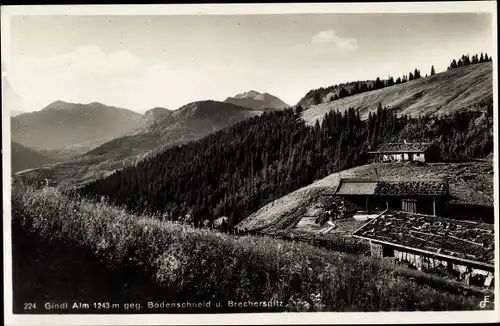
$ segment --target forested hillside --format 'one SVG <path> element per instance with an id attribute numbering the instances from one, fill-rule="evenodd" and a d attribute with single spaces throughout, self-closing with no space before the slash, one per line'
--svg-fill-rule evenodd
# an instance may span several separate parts
<path id="1" fill-rule="evenodd" d="M 397 117 L 395 113 L 380 106 L 365 122 L 352 107 L 344 113 L 331 112 L 311 128 L 292 110 L 265 113 L 208 136 L 198 141 L 175 147 L 139 163 L 136 167 L 129 167 L 117 172 L 106 178 L 88 184 L 79 190 L 82 194 L 92 197 L 107 197 L 112 204 L 125 206 L 131 211 L 162 213 L 164 218 L 178 220 L 189 214 L 188 220 L 197 225 L 206 220 L 211 221 L 221 216 L 229 216 L 231 227 L 265 204 L 331 173 L 368 163 L 367 150 L 377 147 L 380 143 L 405 139 L 409 141 L 438 140 L 444 160 L 458 160 L 476 158 L 488 155 L 492 150 L 493 142 L 491 118 L 484 113 L 468 111 L 438 118 L 423 117 L 419 118 Z"/>

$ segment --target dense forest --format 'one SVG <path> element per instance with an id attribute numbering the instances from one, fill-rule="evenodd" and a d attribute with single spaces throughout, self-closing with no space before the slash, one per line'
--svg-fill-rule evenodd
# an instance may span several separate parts
<path id="1" fill-rule="evenodd" d="M 132 211 L 158 213 L 164 218 L 175 220 L 184 219 L 195 225 L 224 216 L 228 216 L 231 227 L 262 206 L 286 194 L 334 172 L 367 163 L 370 159 L 365 152 L 385 142 L 406 139 L 410 141 L 438 140 L 444 160 L 461 160 L 487 156 L 492 151 L 493 139 L 491 128 L 491 109 L 485 114 L 469 111 L 436 118 L 426 116 L 417 118 L 401 117 L 379 104 L 378 108 L 366 121 L 362 121 L 357 111 L 352 108 L 343 113 L 332 111 L 313 127 L 307 126 L 299 116 L 299 112 L 290 109 L 274 112 L 267 112 L 259 117 L 254 117 L 210 135 L 198 141 L 174 147 L 147 159 L 136 166 L 123 169 L 107 177 L 88 184 L 79 189 L 79 193 L 92 198 L 105 198 L 115 205 L 123 206 Z"/>
<path id="2" fill-rule="evenodd" d="M 480 53 L 480 55 L 476 54 L 471 57 L 470 56 L 469 54 L 463 55 L 457 60 L 453 59 L 453 60 L 450 64 L 450 66 L 446 69 L 449 70 L 457 68 L 464 66 L 486 62 L 491 62 L 493 57 L 489 57 L 487 53 L 483 54 L 484 53 Z"/>

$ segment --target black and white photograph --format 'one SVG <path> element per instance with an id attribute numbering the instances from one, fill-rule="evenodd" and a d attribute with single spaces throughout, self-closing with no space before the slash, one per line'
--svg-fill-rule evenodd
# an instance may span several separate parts
<path id="1" fill-rule="evenodd" d="M 498 321 L 498 72 L 496 1 L 434 3 L 121 5 L 2 6 L 2 132 L 5 325 L 178 324 L 334 323 L 339 322 Z"/>

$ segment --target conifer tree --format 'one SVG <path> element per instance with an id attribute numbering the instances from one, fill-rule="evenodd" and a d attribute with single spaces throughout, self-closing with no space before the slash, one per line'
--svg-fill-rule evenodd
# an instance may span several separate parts
<path id="1" fill-rule="evenodd" d="M 390 76 L 387 81 L 387 82 L 386 86 L 389 87 L 394 85 L 395 83 L 395 82 L 392 76 Z"/>
<path id="2" fill-rule="evenodd" d="M 313 98 L 314 104 L 316 105 L 320 104 L 322 100 L 321 97 L 321 92 L 320 94 L 319 92 L 315 94 Z"/>
<path id="3" fill-rule="evenodd" d="M 464 55 L 464 65 L 470 65 L 471 63 L 470 57 L 468 53 L 467 55 Z"/>
<path id="4" fill-rule="evenodd" d="M 450 69 L 454 69 L 458 67 L 458 65 L 455 59 L 453 59 L 451 65 L 450 64 Z"/>
<path id="5" fill-rule="evenodd" d="M 415 68 L 414 73 L 414 79 L 418 79 L 421 78 L 420 70 L 419 70 Z"/>

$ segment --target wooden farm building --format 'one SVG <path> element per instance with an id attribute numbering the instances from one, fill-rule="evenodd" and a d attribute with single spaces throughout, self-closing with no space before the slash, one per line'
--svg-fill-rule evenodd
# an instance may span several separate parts
<path id="1" fill-rule="evenodd" d="M 446 211 L 448 207 L 449 191 L 448 182 L 445 180 L 412 180 L 408 179 L 393 181 L 395 180 L 352 179 L 341 179 L 333 195 L 342 197 L 346 201 L 354 203 L 365 208 L 366 212 L 388 209 L 399 210 L 417 213 L 421 213 L 433 215 L 443 215 Z"/>
<path id="2" fill-rule="evenodd" d="M 495 255 L 494 248 L 494 232 L 492 224 L 455 220 L 427 215 L 396 211 L 385 211 L 354 232 L 353 236 L 370 241 L 372 257 L 386 258 L 426 272 L 436 273 L 449 278 L 457 279 L 468 285 L 493 287 Z"/>
<path id="3" fill-rule="evenodd" d="M 407 161 L 432 162 L 438 162 L 440 159 L 440 149 L 433 143 L 428 143 L 420 142 L 412 143 L 404 141 L 403 143 L 384 143 L 378 150 L 367 152 L 374 157 L 374 162 L 403 162 Z"/>

